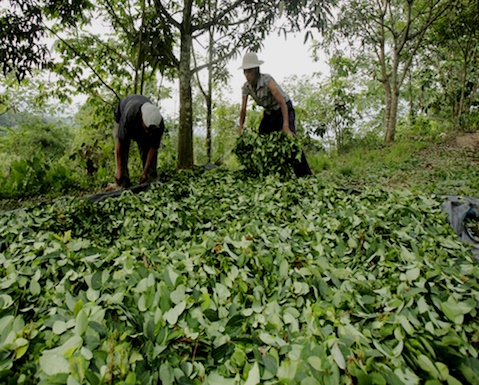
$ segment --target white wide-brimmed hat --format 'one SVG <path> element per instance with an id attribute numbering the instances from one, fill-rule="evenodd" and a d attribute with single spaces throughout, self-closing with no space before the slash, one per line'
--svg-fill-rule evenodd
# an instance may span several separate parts
<path id="1" fill-rule="evenodd" d="M 238 69 L 249 69 L 258 67 L 265 62 L 261 60 L 258 60 L 258 58 L 256 54 L 251 52 L 249 52 L 244 55 L 243 60 L 243 65 Z"/>
<path id="2" fill-rule="evenodd" d="M 151 103 L 146 102 L 148 103 L 144 103 L 141 107 L 142 119 L 146 127 L 154 126 L 159 127 L 162 120 L 162 116 L 159 110 L 156 106 Z"/>

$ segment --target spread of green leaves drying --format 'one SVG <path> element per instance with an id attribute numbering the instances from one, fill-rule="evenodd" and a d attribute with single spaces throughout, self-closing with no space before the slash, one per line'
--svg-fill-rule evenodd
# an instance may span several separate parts
<path id="1" fill-rule="evenodd" d="M 314 177 L 281 181 L 276 178 L 246 179 L 243 174 L 217 170 L 204 173 L 181 172 L 172 180 L 137 195 L 127 191 L 119 198 L 92 203 L 85 199 L 61 199 L 52 204 L 15 211 L 0 217 L 0 382 L 28 384 L 331 384 L 478 384 L 479 376 L 478 269 L 467 246 L 458 240 L 441 209 L 442 199 L 435 196 L 365 188 L 361 192 L 337 188 Z"/>

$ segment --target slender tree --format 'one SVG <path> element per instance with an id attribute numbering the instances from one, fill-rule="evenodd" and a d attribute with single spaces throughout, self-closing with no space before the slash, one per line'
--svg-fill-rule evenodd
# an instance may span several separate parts
<path id="1" fill-rule="evenodd" d="M 206 86 L 203 85 L 197 70 L 196 75 L 197 84 L 204 98 L 206 106 L 206 115 L 205 119 L 206 125 L 206 151 L 207 161 L 211 163 L 212 143 L 212 126 L 213 104 L 213 96 L 214 86 L 222 82 L 226 82 L 229 76 L 229 75 L 224 65 L 225 60 L 216 60 L 215 54 L 217 42 L 217 40 L 221 40 L 221 37 L 215 36 L 216 29 L 214 25 L 210 25 L 207 34 L 207 57 L 204 59 L 207 64 L 207 69 Z M 210 19 L 214 18 L 218 10 L 219 5 L 217 0 L 208 0 L 206 6 L 206 11 L 208 12 Z M 198 54 L 194 52 L 194 64 L 195 68 L 198 67 Z M 200 49 L 205 49 L 203 44 L 201 44 Z"/>
<path id="2" fill-rule="evenodd" d="M 60 29 L 52 32 L 57 40 L 55 47 L 61 58 L 53 68 L 60 76 L 60 82 L 64 81 L 73 86 L 75 91 L 91 96 L 99 97 L 107 102 L 111 100 L 115 103 L 122 97 L 130 93 L 144 93 L 150 96 L 159 94 L 156 85 L 157 78 L 178 65 L 172 53 L 175 38 L 168 25 L 156 16 L 156 11 L 147 0 L 132 1 L 126 0 L 96 0 L 96 12 L 97 24 L 101 23 L 106 27 L 99 29 L 93 26 L 83 29 Z M 58 86 L 58 91 L 61 92 L 62 88 Z"/>
<path id="3" fill-rule="evenodd" d="M 334 56 L 329 60 L 330 68 L 330 74 L 323 78 L 305 77 L 300 78 L 292 77 L 286 82 L 285 87 L 293 98 L 301 108 L 297 108 L 298 126 L 309 135 L 313 135 L 332 140 L 332 145 L 339 151 L 344 149 L 353 136 L 354 124 L 359 117 L 357 98 L 359 98 L 358 83 L 356 76 L 356 66 L 354 62 L 341 56 Z"/>
<path id="4" fill-rule="evenodd" d="M 479 78 L 478 74 L 479 58 L 479 2 L 475 0 L 461 0 L 455 2 L 447 18 L 435 25 L 428 36 L 430 44 L 434 49 L 429 50 L 422 56 L 427 68 L 434 68 L 434 79 L 437 86 L 432 88 L 436 91 L 434 105 L 438 113 L 442 115 L 446 112 L 452 121 L 454 126 L 464 128 L 466 118 L 470 113 L 472 104 L 479 102 Z"/>
<path id="5" fill-rule="evenodd" d="M 385 96 L 384 109 L 384 142 L 394 142 L 395 136 L 400 92 L 406 78 L 413 59 L 425 42 L 425 36 L 433 24 L 446 15 L 455 0 L 355 0 L 342 2 L 337 19 L 328 37 L 325 41 L 325 45 L 345 39 L 349 41 L 355 55 L 367 57 L 371 64 L 371 74 L 382 84 Z"/>

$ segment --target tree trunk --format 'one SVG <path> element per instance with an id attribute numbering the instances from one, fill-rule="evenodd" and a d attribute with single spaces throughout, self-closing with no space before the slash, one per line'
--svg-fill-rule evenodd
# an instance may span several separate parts
<path id="1" fill-rule="evenodd" d="M 395 133 L 392 129 L 391 114 L 392 110 L 391 105 L 392 107 L 392 96 L 391 87 L 386 79 L 383 84 L 385 92 L 385 114 L 384 118 L 385 130 L 384 140 L 386 143 L 390 143 L 394 141 L 394 137 Z"/>
<path id="2" fill-rule="evenodd" d="M 193 142 L 193 116 L 191 80 L 192 76 L 191 69 L 191 54 L 192 44 L 191 21 L 191 16 L 192 0 L 187 0 L 185 4 L 183 12 L 183 21 L 181 29 L 181 39 L 180 56 L 179 73 L 180 77 L 179 82 L 179 101 L 180 107 L 179 122 L 178 145 L 178 161 L 177 165 L 178 169 L 191 169 L 194 165 Z"/>
<path id="3" fill-rule="evenodd" d="M 385 143 L 393 143 L 396 136 L 397 114 L 398 110 L 399 98 L 399 93 L 392 92 L 389 110 L 389 120 L 386 124 L 386 131 L 384 139 Z"/>
<path id="4" fill-rule="evenodd" d="M 145 14 L 145 1 L 147 0 L 143 0 L 142 5 L 142 18 L 139 32 L 138 43 L 138 50 L 136 63 L 135 67 L 134 88 L 133 93 L 136 94 L 138 93 L 139 73 L 140 66 L 142 66 L 141 62 L 142 52 L 143 38 L 143 34 Z M 142 80 L 143 82 L 143 77 Z M 141 90 L 140 93 L 142 92 Z"/>
<path id="5" fill-rule="evenodd" d="M 399 99 L 399 92 L 401 85 L 399 82 L 400 77 L 398 76 L 399 60 L 399 51 L 395 50 L 393 61 L 393 63 L 390 74 L 386 78 L 384 83 L 386 99 L 385 124 L 385 134 L 384 141 L 389 144 L 394 142 L 395 138 L 395 133 L 397 122 L 397 115 Z M 403 70 L 407 72 L 407 67 Z M 403 73 L 404 76 L 406 72 Z"/>
<path id="6" fill-rule="evenodd" d="M 409 98 L 409 123 L 412 127 L 416 122 L 416 117 L 417 115 L 415 106 L 414 101 L 413 84 L 412 86 L 413 80 L 411 68 L 409 68 L 408 73 L 408 82 L 409 90 L 408 88 Z"/>
<path id="7" fill-rule="evenodd" d="M 389 100 L 386 104 L 387 118 L 385 124 L 386 124 L 385 131 L 385 142 L 389 144 L 394 142 L 395 138 L 395 133 L 397 122 L 397 115 L 399 99 L 399 95 L 397 92 L 393 91 L 390 96 Z"/>
<path id="8" fill-rule="evenodd" d="M 206 151 L 208 163 L 211 163 L 211 157 L 212 135 L 211 129 L 212 113 L 212 97 L 213 87 L 212 83 L 213 73 L 213 68 L 212 64 L 213 58 L 213 46 L 214 42 L 213 37 L 212 27 L 210 27 L 209 32 L 209 53 L 208 76 L 208 89 L 206 101 L 207 108 L 206 125 Z"/>
<path id="9" fill-rule="evenodd" d="M 467 65 L 467 55 L 464 56 L 466 56 L 464 60 L 463 65 L 461 76 L 461 91 L 459 104 L 457 118 L 457 127 L 463 129 L 462 124 L 462 117 L 466 111 L 465 110 L 465 93 L 467 81 L 467 72 L 468 74 Z"/>

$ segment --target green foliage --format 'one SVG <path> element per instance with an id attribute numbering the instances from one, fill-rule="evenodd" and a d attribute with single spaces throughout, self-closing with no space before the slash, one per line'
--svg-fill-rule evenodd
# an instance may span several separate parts
<path id="1" fill-rule="evenodd" d="M 50 63 L 50 57 L 45 39 L 48 33 L 47 19 L 58 25 L 80 25 L 86 11 L 93 8 L 92 3 L 87 0 L 82 0 L 71 2 L 65 2 L 61 0 L 52 0 L 48 2 L 9 0 L 6 6 L 2 7 L 0 14 L 0 40 L 2 47 L 0 58 L 0 67 L 4 76 L 13 72 L 19 81 L 31 73 L 34 68 L 41 68 Z"/>
<path id="2" fill-rule="evenodd" d="M 477 51 L 479 40 L 479 21 L 477 3 L 470 0 L 452 1 L 452 6 L 446 17 L 440 19 L 433 25 L 429 35 L 430 41 L 435 45 L 435 49 L 427 52 L 420 60 L 423 64 L 415 77 L 422 80 L 421 94 L 417 101 L 427 100 L 427 107 L 433 110 L 435 115 L 450 122 L 454 129 L 459 129 L 466 132 L 471 132 L 470 115 L 475 113 L 471 107 L 477 106 L 479 99 L 479 86 L 477 69 L 479 62 Z"/>
<path id="3" fill-rule="evenodd" d="M 264 112 L 263 111 L 262 107 L 258 106 L 255 101 L 252 104 L 251 111 L 248 111 L 245 122 L 245 127 L 253 129 L 257 129 L 259 126 L 263 117 Z"/>
<path id="4" fill-rule="evenodd" d="M 397 128 L 397 138 L 400 142 L 401 140 L 420 141 L 436 141 L 436 142 L 440 140 L 440 134 L 445 133 L 444 125 L 440 125 L 437 121 L 430 118 L 426 116 L 420 116 L 415 118 L 412 124 L 407 120 L 399 120 Z"/>
<path id="5" fill-rule="evenodd" d="M 440 134 L 436 136 L 430 135 L 429 140 L 406 140 L 389 145 L 373 140 L 369 137 L 355 139 L 355 145 L 340 153 L 332 151 L 324 155 L 327 161 L 327 167 L 322 167 L 321 156 L 319 156 L 320 161 L 316 164 L 315 159 L 318 155 L 308 155 L 308 160 L 312 168 L 322 179 L 331 181 L 345 188 L 360 189 L 366 186 L 377 188 L 386 189 L 406 188 L 421 193 L 425 192 L 446 195 L 453 194 L 471 196 L 477 196 L 479 189 L 479 169 L 477 165 L 478 158 L 476 153 L 463 150 L 454 146 L 455 138 L 449 139 Z M 349 168 L 353 172 L 346 172 Z"/>
<path id="6" fill-rule="evenodd" d="M 4 199 L 23 198 L 53 193 L 57 195 L 78 189 L 80 179 L 73 163 L 66 158 L 72 142 L 72 128 L 59 121 L 48 122 L 44 119 L 27 114 L 20 114 L 22 119 L 10 120 L 18 122 L 13 127 L 4 130 L 5 134 L 0 137 L 0 157 L 2 164 L 0 170 L 0 197 Z"/>
<path id="7" fill-rule="evenodd" d="M 459 125 L 462 129 L 462 131 L 467 132 L 475 132 L 479 131 L 479 111 L 476 106 L 474 110 L 475 111 L 470 111 L 469 113 L 465 114 L 462 115 L 459 122 Z M 479 102 L 476 103 L 479 104 Z"/>
<path id="8" fill-rule="evenodd" d="M 75 122 L 76 128 L 70 158 L 75 167 L 85 183 L 93 187 L 104 186 L 108 183 L 114 181 L 115 160 L 114 155 L 114 139 L 112 134 L 114 125 L 113 113 L 115 106 L 114 102 L 108 103 L 100 102 L 96 99 L 90 98 L 81 107 L 75 116 Z M 137 148 L 133 144 L 131 147 L 132 155 L 130 156 L 131 164 L 137 164 Z M 139 171 L 131 175 L 139 175 Z"/>
<path id="9" fill-rule="evenodd" d="M 33 120 L 30 114 L 24 113 L 14 113 L 9 111 L 11 101 L 9 100 L 12 96 L 7 93 L 5 95 L 1 95 L 5 98 L 8 98 L 4 101 L 2 100 L 3 103 L 0 103 L 4 109 L 0 115 L 0 125 L 2 136 L 6 135 L 9 128 L 14 128 L 20 126 L 25 119 Z"/>
<path id="10" fill-rule="evenodd" d="M 14 160 L 7 175 L 0 174 L 0 198 L 4 199 L 23 198 L 52 193 L 56 195 L 66 193 L 72 190 L 78 189 L 80 184 L 78 178 L 71 169 L 66 166 L 60 161 L 45 161 L 43 157 L 33 157 L 26 159 Z"/>
<path id="11" fill-rule="evenodd" d="M 308 154 L 308 162 L 312 170 L 319 172 L 330 169 L 332 165 L 332 162 L 329 155 L 325 153 L 316 153 L 312 154 Z"/>
<path id="12" fill-rule="evenodd" d="M 234 162 L 235 158 L 231 153 L 234 147 L 238 135 L 237 128 L 237 124 L 240 108 L 238 104 L 234 104 L 230 105 L 224 102 L 218 103 L 218 101 L 214 111 L 212 125 L 214 135 L 213 138 L 213 144 L 212 159 L 215 164 L 226 164 Z M 256 114 L 252 110 L 247 116 L 247 125 L 252 128 L 250 119 Z"/>
<path id="13" fill-rule="evenodd" d="M 363 61 L 369 78 L 374 79 L 383 87 L 384 102 L 382 110 L 387 118 L 385 122 L 385 141 L 389 143 L 395 140 L 395 132 L 397 119 L 400 115 L 400 110 L 403 105 L 400 95 L 404 90 L 406 84 L 404 80 L 410 73 L 413 63 L 423 61 L 414 57 L 420 52 L 426 52 L 428 56 L 431 51 L 435 51 L 437 41 L 426 38 L 434 23 L 443 20 L 447 23 L 449 11 L 454 1 L 448 0 L 440 0 L 436 2 L 407 1 L 403 0 L 388 3 L 386 12 L 382 7 L 378 7 L 376 2 L 371 0 L 352 1 L 339 1 L 338 17 L 319 44 L 333 54 L 341 48 L 347 46 L 354 65 Z M 417 34 L 409 34 L 410 30 L 423 31 Z M 445 58 L 435 59 L 433 66 Z M 411 92 L 408 103 L 415 97 Z M 415 108 L 414 103 L 410 102 L 410 108 Z M 447 71 L 441 73 L 448 77 Z M 432 71 L 437 74 L 441 71 Z"/>
<path id="14" fill-rule="evenodd" d="M 0 154 L 2 154 L 2 162 L 0 169 L 3 173 L 8 173 L 13 161 L 24 159 L 29 159 L 40 154 L 47 159 L 54 160 L 58 159 L 65 154 L 71 143 L 72 139 L 72 131 L 70 127 L 61 122 L 48 122 L 44 119 L 23 113 L 23 117 L 18 126 L 4 130 L 5 134 L 0 137 Z"/>
<path id="15" fill-rule="evenodd" d="M 163 136 L 160 147 L 158 151 L 158 173 L 163 173 L 171 171 L 176 169 L 177 159 L 177 134 L 168 130 Z"/>
<path id="16" fill-rule="evenodd" d="M 294 77 L 289 79 L 285 86 L 294 101 L 297 115 L 298 132 L 303 132 L 308 136 L 313 135 L 317 137 L 328 136 L 332 138 L 332 145 L 339 150 L 345 147 L 351 142 L 356 121 L 359 117 L 358 110 L 358 93 L 356 89 L 358 81 L 354 74 L 353 64 L 341 57 L 334 57 L 331 61 L 332 73 L 326 81 L 318 82 L 315 76 L 298 78 Z"/>
<path id="17" fill-rule="evenodd" d="M 78 383 L 144 384 L 313 383 L 328 384 L 365 383 L 390 384 L 477 383 L 479 375 L 477 356 L 479 273 L 468 247 L 457 239 L 441 210 L 441 200 L 429 195 L 369 189 L 354 193 L 313 178 L 281 181 L 274 177 L 244 180 L 243 174 L 227 174 L 220 170 L 207 173 L 182 172 L 169 182 L 137 196 L 126 191 L 121 197 L 93 204 L 81 199 L 60 200 L 53 204 L 0 216 L 0 381 L 25 384 Z"/>
<path id="18" fill-rule="evenodd" d="M 293 101 L 296 114 L 297 132 L 306 135 L 319 135 L 325 132 L 325 123 L 320 106 L 324 105 L 325 91 L 314 76 L 309 77 L 305 76 L 298 78 L 296 75 L 286 79 L 283 86 Z"/>
<path id="19" fill-rule="evenodd" d="M 351 165 L 342 165 L 338 168 L 338 172 L 343 176 L 348 177 L 353 175 L 355 168 Z"/>
<path id="20" fill-rule="evenodd" d="M 243 166 L 243 171 L 246 175 L 254 177 L 262 177 L 277 174 L 281 176 L 287 176 L 291 175 L 293 165 L 301 159 L 301 144 L 299 138 L 280 132 L 274 132 L 270 134 L 261 135 L 254 131 L 250 130 L 244 130 L 243 134 L 237 139 L 236 145 L 232 152 L 237 155 L 239 161 Z"/>
<path id="21" fill-rule="evenodd" d="M 2 209 L 9 209 L 12 203 L 15 207 L 15 198 L 31 199 L 36 196 L 46 195 L 48 199 L 68 193 L 76 194 L 80 193 L 87 194 L 104 187 L 113 180 L 115 167 L 113 129 L 113 110 L 111 104 L 100 104 L 90 99 L 75 116 L 75 127 L 73 128 L 60 121 L 42 118 L 27 113 L 8 114 L 2 123 L 10 125 L 0 130 L 0 197 L 6 201 L 2 203 Z M 176 135 L 170 132 L 173 126 L 173 122 L 167 122 L 167 128 L 159 150 L 158 173 L 170 172 L 176 165 Z M 130 160 L 130 171 L 133 178 L 139 177 L 142 167 L 136 144 L 132 142 Z"/>
<path id="22" fill-rule="evenodd" d="M 365 126 L 364 129 L 353 138 L 350 144 L 350 148 L 356 148 L 360 147 L 365 150 L 374 149 L 380 148 L 384 146 L 384 142 L 381 133 L 379 129 L 367 129 Z M 348 147 L 346 145 L 346 150 Z"/>

